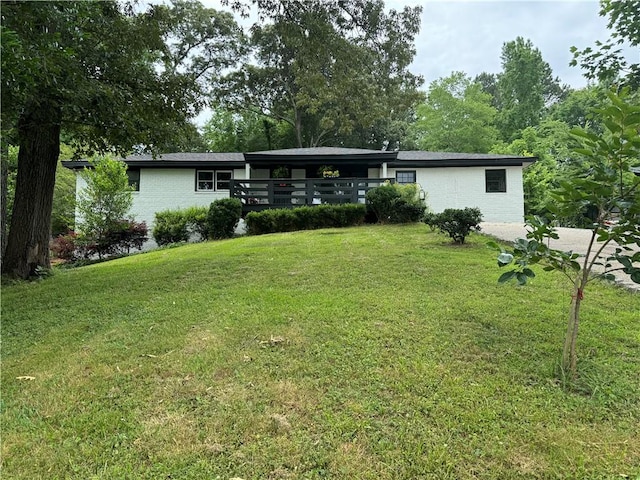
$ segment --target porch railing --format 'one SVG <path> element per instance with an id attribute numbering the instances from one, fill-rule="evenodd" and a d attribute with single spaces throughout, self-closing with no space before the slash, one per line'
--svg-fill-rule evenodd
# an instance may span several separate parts
<path id="1" fill-rule="evenodd" d="M 365 203 L 365 196 L 368 191 L 386 182 L 394 183 L 394 179 L 372 178 L 315 178 L 311 179 L 235 179 L 230 182 L 230 196 L 241 200 L 244 212 L 274 208 L 294 208 L 299 206 L 310 205 L 352 203 Z"/>

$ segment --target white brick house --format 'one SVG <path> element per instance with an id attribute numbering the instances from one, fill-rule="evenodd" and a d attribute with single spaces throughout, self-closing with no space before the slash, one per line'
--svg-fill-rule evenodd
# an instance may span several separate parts
<path id="1" fill-rule="evenodd" d="M 522 223 L 524 219 L 523 169 L 535 161 L 535 157 L 526 157 L 486 154 L 446 153 L 418 151 L 381 151 L 345 148 L 321 147 L 246 153 L 184 153 L 166 154 L 154 159 L 149 155 L 138 155 L 125 158 L 131 183 L 137 185 L 131 214 L 139 221 L 145 221 L 152 228 L 156 211 L 194 206 L 207 206 L 215 199 L 238 195 L 234 186 L 255 184 L 262 180 L 271 178 L 278 167 L 286 167 L 289 172 L 288 186 L 294 190 L 309 187 L 311 180 L 320 177 L 318 170 L 324 165 L 340 171 L 340 181 L 353 181 L 354 189 L 370 180 L 390 179 L 402 183 L 418 183 L 427 196 L 427 202 L 434 213 L 449 208 L 479 207 L 486 222 Z M 317 203 L 291 192 L 286 206 Z M 79 170 L 89 165 L 86 161 L 63 161 L 64 167 Z M 85 186 L 82 177 L 77 175 L 77 193 Z M 282 207 L 268 203 L 265 195 L 261 208 Z M 272 189 L 274 180 L 265 180 L 270 183 Z"/>

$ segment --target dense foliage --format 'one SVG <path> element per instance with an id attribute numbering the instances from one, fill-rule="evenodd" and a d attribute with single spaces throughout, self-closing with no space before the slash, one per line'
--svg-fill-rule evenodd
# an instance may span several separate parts
<path id="1" fill-rule="evenodd" d="M 206 207 L 191 207 L 191 208 L 175 210 L 167 210 L 156 212 L 154 220 L 154 227 L 152 233 L 155 242 L 159 245 L 164 245 L 189 241 L 193 234 L 198 234 L 202 240 L 208 239 L 208 230 L 206 225 L 207 213 Z"/>
<path id="2" fill-rule="evenodd" d="M 127 232 L 131 229 L 130 224 L 134 222 L 128 218 L 129 212 L 133 202 L 133 188 L 129 186 L 126 163 L 108 157 L 101 157 L 90 161 L 91 165 L 80 174 L 84 180 L 85 184 L 78 197 L 77 208 L 79 216 L 78 227 L 82 241 L 85 245 L 91 245 L 100 258 L 113 253 L 120 248 L 115 246 L 123 242 L 123 238 L 128 236 Z"/>
<path id="3" fill-rule="evenodd" d="M 340 228 L 357 225 L 364 223 L 366 211 L 365 205 L 359 204 L 343 204 L 335 205 L 325 204 L 316 206 L 306 206 L 289 209 L 271 209 L 258 212 L 250 212 L 245 218 L 247 233 L 251 235 L 257 235 L 280 232 L 287 232 L 301 230 L 310 230 L 324 228 Z"/>
<path id="4" fill-rule="evenodd" d="M 413 128 L 418 146 L 423 150 L 456 152 L 485 153 L 498 141 L 498 131 L 495 125 L 496 108 L 491 105 L 492 97 L 489 93 L 484 92 L 480 83 L 474 82 L 462 72 L 456 72 L 448 77 L 431 82 L 425 103 L 418 106 L 416 112 L 416 120 Z"/>
<path id="5" fill-rule="evenodd" d="M 373 213 L 378 223 L 410 223 L 420 221 L 426 210 L 426 206 L 425 201 L 420 198 L 417 184 L 412 184 L 402 185 L 394 183 L 388 183 L 370 190 L 366 193 L 367 210 Z"/>
<path id="6" fill-rule="evenodd" d="M 242 204 L 240 200 L 236 198 L 223 198 L 215 201 L 211 204 L 206 218 L 206 222 L 209 238 L 216 239 L 232 238 L 239 223 L 242 213 Z"/>
<path id="7" fill-rule="evenodd" d="M 227 75 L 215 96 L 226 108 L 239 112 L 249 111 L 268 117 L 293 134 L 293 147 L 316 146 L 329 143 L 380 148 L 386 136 L 384 127 L 399 119 L 404 119 L 421 95 L 417 90 L 423 79 L 409 72 L 408 68 L 415 54 L 414 40 L 419 30 L 421 7 L 405 7 L 400 11 L 392 9 L 387 11 L 382 0 L 328 0 L 320 2 L 293 2 L 281 0 L 230 1 L 237 10 L 254 6 L 260 19 L 251 28 L 250 46 L 251 54 L 242 68 Z"/>
<path id="8" fill-rule="evenodd" d="M 481 211 L 477 208 L 468 207 L 463 209 L 446 209 L 440 213 L 429 213 L 424 216 L 424 222 L 432 228 L 437 228 L 442 232 L 448 234 L 451 239 L 456 243 L 463 244 L 472 231 L 481 231 L 480 224 L 482 220 L 482 216 Z"/>
<path id="9" fill-rule="evenodd" d="M 66 137 L 76 153 L 116 151 L 123 154 L 136 145 L 159 151 L 179 143 L 184 134 L 193 134 L 193 127 L 186 121 L 202 108 L 215 75 L 235 62 L 242 44 L 242 35 L 231 15 L 204 8 L 199 2 L 175 0 L 169 5 L 158 4 L 137 8 L 132 4 L 113 1 L 89 2 L 4 2 L 2 9 L 2 103 L 3 175 L 5 171 L 6 141 L 20 146 L 13 213 L 6 251 L 3 255 L 3 272 L 25 279 L 37 269 L 49 267 L 49 242 L 54 185 L 62 135 Z"/>
<path id="10" fill-rule="evenodd" d="M 144 244 L 148 239 L 148 229 L 145 222 L 137 222 L 131 219 L 124 219 L 112 223 L 99 239 L 90 237 L 71 231 L 57 236 L 51 241 L 50 246 L 51 253 L 57 258 L 69 262 L 81 260 L 105 259 L 104 258 L 128 254 L 134 249 L 141 250 Z"/>

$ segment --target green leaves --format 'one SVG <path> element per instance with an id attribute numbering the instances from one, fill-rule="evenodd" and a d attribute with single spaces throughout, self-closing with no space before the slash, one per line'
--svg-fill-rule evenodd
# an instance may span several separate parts
<path id="1" fill-rule="evenodd" d="M 342 0 L 326 0 L 322 2 L 293 2 L 282 0 L 265 0 L 254 3 L 261 21 L 253 25 L 251 42 L 253 65 L 248 64 L 226 76 L 216 94 L 216 99 L 226 108 L 237 111 L 250 110 L 289 124 L 296 133 L 292 143 L 300 147 L 321 145 L 327 138 L 345 138 L 356 132 L 370 131 L 378 123 L 406 113 L 422 95 L 417 89 L 423 80 L 407 70 L 415 53 L 413 42 L 419 28 L 421 7 L 406 8 L 400 12 L 393 10 L 386 12 L 382 1 Z"/>
<path id="2" fill-rule="evenodd" d="M 498 132 L 494 125 L 494 121 L 497 111 L 491 104 L 492 96 L 483 92 L 481 84 L 472 81 L 463 72 L 454 72 L 451 76 L 437 80 L 431 83 L 425 103 L 417 107 L 417 119 L 414 126 L 415 133 L 419 147 L 426 150 L 441 151 L 486 153 L 497 142 Z"/>
<path id="3" fill-rule="evenodd" d="M 498 264 L 501 267 L 508 265 L 513 262 L 514 258 L 515 257 L 511 254 L 506 252 L 502 252 L 497 258 Z"/>

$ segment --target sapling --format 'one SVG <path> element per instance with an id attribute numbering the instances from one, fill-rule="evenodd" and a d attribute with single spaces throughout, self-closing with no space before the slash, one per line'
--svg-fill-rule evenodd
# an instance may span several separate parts
<path id="1" fill-rule="evenodd" d="M 550 218 L 531 217 L 527 219 L 529 231 L 525 239 L 517 239 L 511 250 L 506 250 L 493 241 L 488 244 L 499 250 L 498 265 L 513 267 L 498 278 L 500 283 L 516 280 L 523 285 L 536 275 L 529 266 L 540 263 L 546 271 L 561 271 L 572 284 L 571 302 L 561 364 L 563 371 L 569 373 L 572 379 L 577 378 L 577 344 L 581 302 L 585 299 L 586 286 L 596 279 L 615 280 L 614 272 L 628 275 L 632 282 L 640 283 L 640 235 L 640 177 L 631 170 L 640 163 L 640 107 L 630 103 L 628 93 L 624 91 L 619 94 L 609 93 L 610 105 L 594 111 L 601 117 L 605 130 L 600 136 L 578 128 L 571 132 L 581 145 L 573 150 L 584 157 L 583 172 L 578 176 L 560 182 L 560 187 L 552 194 L 553 202 Z M 589 243 L 584 254 L 550 248 L 548 240 L 559 238 L 553 226 L 560 219 L 589 212 L 591 222 Z M 613 254 L 604 252 L 612 244 L 615 248 Z"/>

